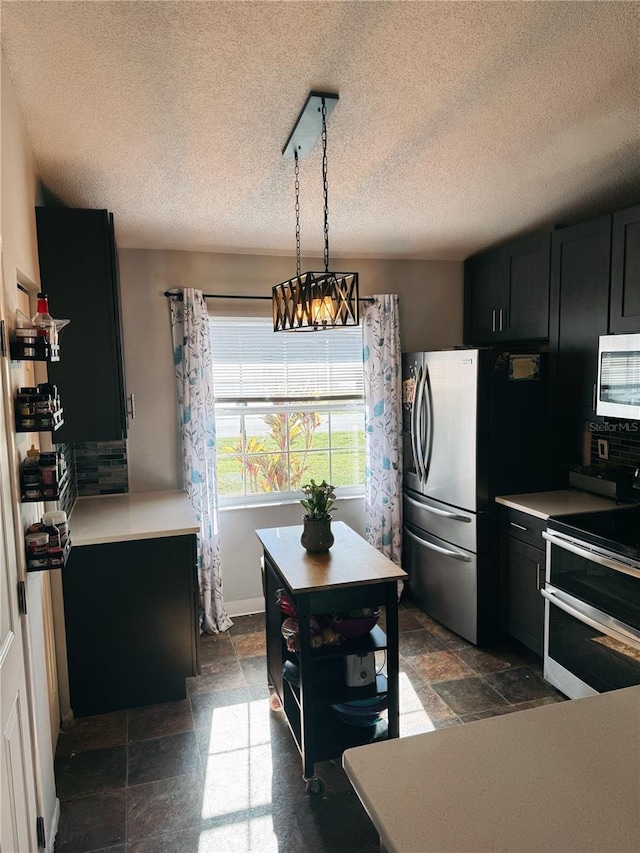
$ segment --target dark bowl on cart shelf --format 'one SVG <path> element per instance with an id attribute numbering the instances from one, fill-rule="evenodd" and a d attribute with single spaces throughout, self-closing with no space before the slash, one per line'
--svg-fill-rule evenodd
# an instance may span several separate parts
<path id="1" fill-rule="evenodd" d="M 355 616 L 350 613 L 343 614 L 335 613 L 329 619 L 331 626 L 346 640 L 358 638 L 367 635 L 377 623 L 380 617 L 380 608 L 373 609 L 367 608 L 364 615 Z"/>

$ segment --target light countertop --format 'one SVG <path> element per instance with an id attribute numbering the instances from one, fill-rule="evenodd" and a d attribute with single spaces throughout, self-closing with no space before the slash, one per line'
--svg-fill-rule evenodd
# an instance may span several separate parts
<path id="1" fill-rule="evenodd" d="M 405 738 L 349 749 L 343 754 L 343 766 L 389 853 L 498 853 L 557 853 L 563 851 L 602 853 L 630 853 L 640 850 L 640 686 L 506 715 Z"/>
<path id="2" fill-rule="evenodd" d="M 370 584 L 407 578 L 406 573 L 343 522 L 333 522 L 331 527 L 336 542 L 327 553 L 308 553 L 300 542 L 303 526 L 289 526 L 256 530 L 256 535 L 279 569 L 292 592 L 297 593 Z"/>
<path id="3" fill-rule="evenodd" d="M 71 538 L 74 547 L 151 538 L 157 538 L 198 533 L 199 527 L 186 492 L 175 490 L 78 498 L 69 520 Z"/>
<path id="4" fill-rule="evenodd" d="M 630 504 L 619 504 L 611 499 L 579 490 L 560 490 L 554 491 L 500 496 L 495 499 L 497 503 L 542 519 L 546 519 L 550 516 L 582 512 L 587 512 L 620 508 Z"/>

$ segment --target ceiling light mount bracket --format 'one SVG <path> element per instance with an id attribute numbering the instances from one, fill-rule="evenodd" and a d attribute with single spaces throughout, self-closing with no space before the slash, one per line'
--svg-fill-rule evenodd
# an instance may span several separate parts
<path id="1" fill-rule="evenodd" d="M 293 158 L 297 150 L 298 158 L 301 159 L 309 155 L 321 133 L 323 124 L 322 111 L 323 98 L 326 109 L 326 119 L 330 116 L 340 96 L 336 93 L 330 93 L 311 91 L 301 111 L 282 151 L 282 157 Z"/>

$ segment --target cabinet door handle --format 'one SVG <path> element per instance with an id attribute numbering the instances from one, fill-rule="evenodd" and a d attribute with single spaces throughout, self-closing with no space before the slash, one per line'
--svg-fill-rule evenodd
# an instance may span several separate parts
<path id="1" fill-rule="evenodd" d="M 538 592 L 543 588 L 544 584 L 544 572 L 543 570 L 541 579 L 541 572 L 542 566 L 540 563 L 536 563 L 536 571 L 537 569 L 536 578 L 536 588 Z"/>
<path id="2" fill-rule="evenodd" d="M 526 527 L 522 525 L 518 524 L 514 522 L 510 522 L 510 526 L 523 531 L 528 531 L 529 528 Z"/>
<path id="3" fill-rule="evenodd" d="M 496 332 L 496 310 L 492 308 L 492 332 Z"/>
<path id="4" fill-rule="evenodd" d="M 499 331 L 502 332 L 503 330 L 503 310 L 501 307 L 499 310 Z"/>
<path id="5" fill-rule="evenodd" d="M 127 402 L 127 413 L 131 420 L 135 419 L 135 398 L 133 393 L 128 395 Z"/>

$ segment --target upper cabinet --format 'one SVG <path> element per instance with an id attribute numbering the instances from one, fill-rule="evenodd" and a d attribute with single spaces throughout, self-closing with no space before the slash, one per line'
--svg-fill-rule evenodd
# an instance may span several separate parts
<path id="1" fill-rule="evenodd" d="M 614 333 L 636 332 L 640 331 L 640 205 L 615 213 L 613 217 L 611 272 L 611 290 L 609 332 Z"/>
<path id="2" fill-rule="evenodd" d="M 507 246 L 470 257 L 465 264 L 464 343 L 470 345 L 543 339 L 548 338 L 549 301 L 550 234 L 540 234 Z"/>
<path id="3" fill-rule="evenodd" d="M 594 416 L 598 342 L 598 336 L 608 334 L 609 289 L 612 215 L 606 215 L 575 226 L 560 229 L 552 234 L 550 313 L 550 409 L 556 416 L 589 419 Z"/>
<path id="4" fill-rule="evenodd" d="M 112 215 L 106 210 L 76 209 L 61 207 L 38 207 L 36 211 L 38 246 L 42 290 L 48 294 L 58 316 L 72 320 L 60 336 L 65 358 L 49 367 L 49 380 L 57 385 L 65 407 L 65 424 L 56 435 L 56 440 L 76 442 L 118 440 L 126 437 L 127 424 L 122 343 L 118 264 Z"/>

